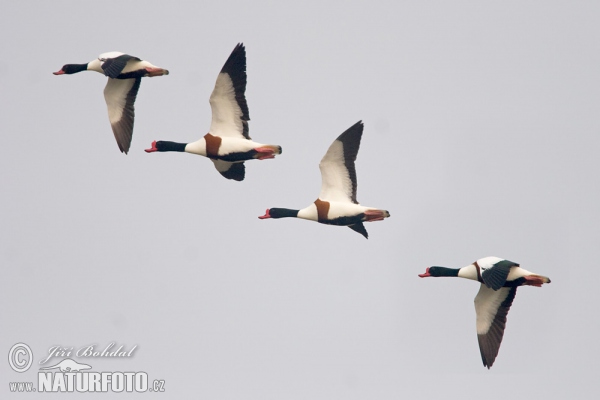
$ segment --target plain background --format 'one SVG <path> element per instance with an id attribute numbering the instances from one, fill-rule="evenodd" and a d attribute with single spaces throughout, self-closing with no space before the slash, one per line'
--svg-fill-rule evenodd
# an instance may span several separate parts
<path id="1" fill-rule="evenodd" d="M 0 398 L 11 398 L 7 382 L 37 380 L 37 363 L 51 346 L 139 345 L 133 359 L 75 359 L 92 365 L 96 371 L 147 371 L 151 379 L 165 379 L 167 392 L 142 396 L 173 399 L 463 399 L 590 398 L 599 391 L 597 258 L 599 233 L 599 122 L 600 4 L 594 1 L 230 1 L 204 2 L 126 1 L 81 2 L 56 0 L 0 3 L 0 134 L 0 265 L 0 354 L 7 354 L 13 343 L 26 342 L 34 352 L 34 368 L 18 375 L 0 358 Z M 207 159 L 187 154 L 145 154 L 153 140 L 195 141 L 208 131 L 211 116 L 208 99 L 220 68 L 238 42 L 246 44 L 251 137 L 260 142 L 282 145 L 284 154 L 274 160 L 248 162 L 246 181 L 239 183 L 222 178 Z M 304 208 L 318 197 L 320 186 L 319 161 L 334 138 L 360 119 L 366 126 L 357 162 L 360 203 L 389 210 L 392 218 L 367 225 L 369 241 L 349 229 L 295 220 L 257 220 L 268 207 Z M 476 338 L 473 300 L 479 284 L 461 279 L 418 279 L 427 266 L 461 267 L 489 254 L 506 258 L 553 280 L 542 288 L 520 288 L 512 308 L 499 356 L 490 371 L 482 367 Z M 67 63 L 85 63 L 108 51 L 124 51 L 170 70 L 170 76 L 143 79 L 136 104 L 135 130 L 130 155 L 121 155 L 111 132 L 102 92 L 107 78 L 92 72 L 58 77 L 51 74 Z M 20 399 L 44 397 L 37 393 L 12 395 Z M 109 393 L 86 396 L 112 399 Z"/>

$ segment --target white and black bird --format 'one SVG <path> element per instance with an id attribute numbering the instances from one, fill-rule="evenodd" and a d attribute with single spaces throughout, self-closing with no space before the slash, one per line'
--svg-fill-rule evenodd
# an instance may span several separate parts
<path id="1" fill-rule="evenodd" d="M 119 52 L 109 52 L 100 55 L 97 59 L 85 64 L 66 64 L 58 71 L 54 75 L 72 74 L 87 70 L 101 73 L 108 77 L 108 81 L 104 91 L 104 95 L 108 110 L 109 120 L 117 143 L 121 152 L 128 153 L 132 138 L 134 123 L 134 104 L 140 85 L 142 77 L 150 77 L 168 75 L 170 71 L 155 66 L 148 62 L 133 56 Z"/>
<path id="2" fill-rule="evenodd" d="M 273 208 L 267 209 L 265 215 L 259 217 L 260 219 L 293 217 L 305 219 L 329 225 L 347 226 L 367 238 L 368 234 L 362 223 L 382 220 L 390 216 L 388 211 L 370 207 L 366 207 L 359 204 L 356 197 L 357 189 L 357 179 L 355 167 L 355 161 L 358 153 L 364 125 L 359 121 L 339 136 L 331 145 L 319 165 L 322 179 L 321 192 L 317 200 L 306 208 L 299 210 L 280 208 Z"/>
<path id="3" fill-rule="evenodd" d="M 497 257 L 484 257 L 465 267 L 457 269 L 434 266 L 427 268 L 425 273 L 419 275 L 419 277 L 459 277 L 474 280 L 481 283 L 480 289 L 475 298 L 476 322 L 476 328 L 480 351 L 483 363 L 488 369 L 492 366 L 498 354 L 503 337 L 508 313 L 514 299 L 518 287 L 526 285 L 540 287 L 545 283 L 551 283 L 550 278 L 533 273 L 522 268 L 517 263 Z"/>
<path id="4" fill-rule="evenodd" d="M 281 146 L 264 144 L 252 141 L 249 135 L 249 112 L 245 94 L 247 80 L 246 67 L 246 54 L 244 45 L 240 43 L 234 49 L 219 73 L 214 89 L 210 97 L 210 103 L 212 111 L 212 120 L 209 132 L 199 140 L 189 143 L 181 143 L 166 141 L 154 141 L 151 148 L 144 151 L 149 152 L 185 152 L 203 156 L 211 159 L 219 173 L 226 178 L 238 181 L 242 181 L 245 177 L 245 168 L 244 161 L 255 159 L 263 160 L 273 158 L 282 152 Z"/>

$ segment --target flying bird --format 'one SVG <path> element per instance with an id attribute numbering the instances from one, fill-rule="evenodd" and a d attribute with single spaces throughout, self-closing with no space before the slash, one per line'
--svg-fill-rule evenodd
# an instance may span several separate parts
<path id="1" fill-rule="evenodd" d="M 362 223 L 382 220 L 390 216 L 389 211 L 363 206 L 359 204 L 356 197 L 357 189 L 357 180 L 355 166 L 355 162 L 359 148 L 364 126 L 361 120 L 339 136 L 331 145 L 319 164 L 322 180 L 321 192 L 317 200 L 306 208 L 299 210 L 280 208 L 273 208 L 267 209 L 265 215 L 259 217 L 260 219 L 294 217 L 318 222 L 324 224 L 346 226 L 359 233 L 368 239 L 368 233 Z"/>
<path id="2" fill-rule="evenodd" d="M 148 62 L 133 56 L 119 52 L 108 52 L 100 55 L 97 59 L 85 64 L 66 64 L 59 71 L 52 73 L 55 75 L 72 74 L 87 70 L 99 72 L 108 77 L 108 81 L 104 91 L 104 95 L 108 110 L 109 120 L 117 143 L 121 152 L 128 153 L 132 138 L 134 123 L 134 104 L 140 85 L 142 77 L 150 77 L 168 75 L 170 71 L 155 66 Z"/>
<path id="3" fill-rule="evenodd" d="M 436 266 L 428 267 L 425 272 L 418 277 L 459 277 L 474 280 L 481 282 L 480 290 L 475 298 L 476 322 L 477 334 L 483 365 L 489 369 L 493 364 L 498 354 L 504 333 L 507 315 L 516 294 L 517 287 L 526 285 L 540 287 L 545 283 L 551 282 L 548 277 L 535 274 L 520 267 L 517 263 L 497 257 L 485 257 L 463 268 L 455 269 Z"/>
<path id="4" fill-rule="evenodd" d="M 263 160 L 273 158 L 282 152 L 281 146 L 263 144 L 252 141 L 249 135 L 249 112 L 245 94 L 247 80 L 246 69 L 246 54 L 244 45 L 240 43 L 234 49 L 222 68 L 217 78 L 215 86 L 210 98 L 210 103 L 212 111 L 212 122 L 208 133 L 200 139 L 191 143 L 179 143 L 167 141 L 154 141 L 151 148 L 144 151 L 149 152 L 185 152 L 210 158 L 218 172 L 227 179 L 242 181 L 245 177 L 245 168 L 244 161 L 255 159 Z"/>

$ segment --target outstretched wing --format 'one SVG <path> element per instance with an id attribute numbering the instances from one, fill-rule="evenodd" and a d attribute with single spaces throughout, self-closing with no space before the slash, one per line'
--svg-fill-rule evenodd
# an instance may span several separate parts
<path id="1" fill-rule="evenodd" d="M 210 103 L 212 111 L 212 119 L 210 131 L 213 135 L 224 137 L 234 137 L 250 139 L 248 126 L 249 116 L 249 112 L 245 96 L 247 78 L 246 71 L 246 55 L 244 45 L 240 43 L 235 48 L 229 57 L 218 76 L 214 89 L 210 97 Z"/>
<path id="2" fill-rule="evenodd" d="M 498 353 L 500 345 L 502 341 L 508 312 L 516 295 L 517 287 L 504 287 L 495 291 L 481 283 L 480 290 L 475 298 L 476 320 L 477 334 L 483 365 L 489 369 L 493 364 Z"/>
<path id="3" fill-rule="evenodd" d="M 115 79 L 109 78 L 104 91 L 105 100 L 107 105 L 109 118 L 114 135 L 120 150 L 127 154 L 129 150 L 132 138 L 135 114 L 134 109 L 134 104 L 141 82 L 141 78 L 131 79 Z"/>
<path id="4" fill-rule="evenodd" d="M 126 66 L 129 61 L 133 59 L 133 60 L 142 61 L 137 57 L 131 56 L 126 54 L 122 54 L 114 57 L 108 57 L 112 53 L 108 53 L 100 55 L 99 60 L 103 62 L 101 67 L 105 75 L 111 78 L 116 78 L 123 70 Z"/>
<path id="5" fill-rule="evenodd" d="M 363 130 L 363 122 L 359 121 L 343 133 L 334 141 L 321 161 L 319 165 L 322 178 L 322 183 L 321 192 L 319 196 L 321 200 L 351 203 L 358 204 L 356 197 L 357 187 L 357 180 L 355 168 L 355 162 L 359 148 Z"/>

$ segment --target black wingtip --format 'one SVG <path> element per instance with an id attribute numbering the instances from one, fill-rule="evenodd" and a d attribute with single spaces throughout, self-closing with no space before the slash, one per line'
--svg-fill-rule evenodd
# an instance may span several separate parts
<path id="1" fill-rule="evenodd" d="M 245 47 L 242 43 L 238 43 L 231 53 L 221 70 L 222 73 L 229 73 L 231 76 L 233 72 L 243 75 L 244 83 L 245 85 L 246 75 L 246 56 Z"/>
<path id="2" fill-rule="evenodd" d="M 342 133 L 336 140 L 342 143 L 344 156 L 344 163 L 351 181 L 352 185 L 351 201 L 356 204 L 358 204 L 357 197 L 356 199 L 357 184 L 356 170 L 354 165 L 360 146 L 364 125 L 360 119 L 359 121 Z"/>
<path id="3" fill-rule="evenodd" d="M 221 69 L 221 73 L 229 75 L 234 88 L 236 101 L 242 112 L 241 118 L 243 125 L 243 136 L 250 140 L 247 123 L 250 119 L 248 106 L 245 96 L 247 82 L 246 63 L 246 52 L 243 43 L 238 43 Z"/>
<path id="4" fill-rule="evenodd" d="M 360 146 L 360 142 L 364 128 L 364 125 L 362 121 L 359 121 L 353 125 L 341 134 L 340 134 L 336 140 L 343 142 L 345 145 L 353 142 L 356 147 L 358 152 L 358 147 Z"/>

